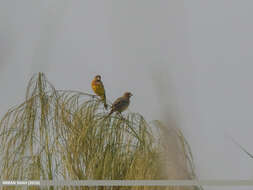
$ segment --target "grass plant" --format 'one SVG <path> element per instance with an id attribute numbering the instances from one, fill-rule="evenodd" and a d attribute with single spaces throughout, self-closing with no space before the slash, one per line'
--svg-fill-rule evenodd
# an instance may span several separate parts
<path id="1" fill-rule="evenodd" d="M 82 92 L 66 90 L 56 90 L 52 84 L 48 81 L 43 73 L 39 73 L 38 75 L 34 75 L 29 82 L 26 93 L 25 101 L 19 105 L 9 110 L 3 117 L 0 123 L 0 158 L 1 162 L 0 169 L 1 180 L 62 180 L 66 179 L 77 180 L 95 179 L 114 180 L 172 179 L 173 174 L 169 172 L 167 168 L 168 160 L 174 152 L 169 150 L 166 141 L 172 133 L 176 140 L 177 148 L 182 159 L 183 167 L 178 169 L 185 173 L 187 179 L 192 179 L 196 178 L 194 171 L 192 156 L 189 145 L 179 129 L 173 129 L 169 130 L 159 121 L 148 123 L 140 113 L 127 113 L 123 115 L 114 115 L 107 117 L 107 113 L 103 108 L 103 104 L 96 96 Z M 8 189 L 110 189 L 166 189 L 170 190 L 183 189 L 182 187 L 86 187 L 40 187 L 4 187 Z"/>

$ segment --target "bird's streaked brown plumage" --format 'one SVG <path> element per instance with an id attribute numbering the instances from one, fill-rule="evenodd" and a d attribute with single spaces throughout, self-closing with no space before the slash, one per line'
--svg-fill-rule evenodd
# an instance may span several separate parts
<path id="1" fill-rule="evenodd" d="M 130 98 L 132 95 L 133 94 L 129 92 L 125 92 L 123 96 L 118 98 L 119 99 L 116 99 L 112 105 L 112 107 L 110 113 L 107 115 L 109 116 L 114 112 L 118 112 L 120 113 L 127 109 L 130 103 Z"/>
<path id="2" fill-rule="evenodd" d="M 95 94 L 101 98 L 101 99 L 104 103 L 104 106 L 107 110 L 106 97 L 104 86 L 102 80 L 101 82 L 101 77 L 100 75 L 96 75 L 92 81 L 91 86 Z"/>

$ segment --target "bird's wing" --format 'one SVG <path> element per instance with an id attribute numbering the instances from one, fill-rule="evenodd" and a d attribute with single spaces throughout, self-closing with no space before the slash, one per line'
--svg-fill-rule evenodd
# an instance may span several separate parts
<path id="1" fill-rule="evenodd" d="M 104 90 L 104 86 L 102 81 L 98 82 L 100 83 L 102 89 L 103 88 Z"/>
<path id="2" fill-rule="evenodd" d="M 103 88 L 104 94 L 104 98 L 105 96 L 105 90 L 102 80 L 101 82 L 101 87 Z"/>
<path id="3" fill-rule="evenodd" d="M 101 87 L 103 90 L 103 99 L 106 100 L 106 94 L 104 86 L 102 81 L 100 81 L 101 85 Z"/>
<path id="4" fill-rule="evenodd" d="M 116 100 L 113 104 L 112 107 L 115 111 L 116 110 L 121 109 L 121 107 L 127 105 L 128 104 L 128 100 L 122 97 L 121 97 L 117 99 Z"/>

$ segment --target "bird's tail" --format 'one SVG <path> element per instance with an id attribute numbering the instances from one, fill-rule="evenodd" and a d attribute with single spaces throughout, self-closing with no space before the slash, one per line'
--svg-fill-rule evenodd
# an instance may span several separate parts
<path id="1" fill-rule="evenodd" d="M 105 99 L 104 102 L 104 106 L 107 111 L 108 108 L 108 106 Z"/>
<path id="2" fill-rule="evenodd" d="M 106 101 L 106 96 L 104 95 L 102 99 L 102 100 L 104 104 L 105 109 L 107 110 L 108 107 Z"/>

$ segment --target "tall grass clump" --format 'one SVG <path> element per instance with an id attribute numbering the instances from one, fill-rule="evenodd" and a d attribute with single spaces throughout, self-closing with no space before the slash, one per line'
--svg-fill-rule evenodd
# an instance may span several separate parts
<path id="1" fill-rule="evenodd" d="M 155 125 L 147 123 L 143 116 L 137 113 L 132 113 L 124 114 L 124 116 L 118 115 L 108 117 L 99 99 L 93 95 L 75 91 L 66 91 L 56 90 L 43 74 L 41 73 L 33 76 L 28 85 L 25 100 L 23 103 L 9 110 L 3 117 L 0 123 L 0 158 L 1 162 L 0 169 L 1 180 L 61 180 L 68 179 L 75 180 L 98 179 L 109 180 L 172 179 L 172 173 L 168 172 L 167 163 L 171 153 L 165 145 L 165 141 L 167 137 L 162 137 L 166 134 L 165 127 L 159 122 L 154 122 Z M 181 144 L 180 149 L 183 160 L 185 173 L 187 174 L 186 178 L 191 179 L 195 178 L 192 160 L 189 147 L 181 133 L 174 131 Z M 50 189 L 97 189 L 89 187 L 50 187 Z M 149 189 L 148 187 L 114 187 L 110 189 Z M 165 188 L 153 187 L 151 189 L 177 189 L 172 187 Z M 35 189 L 39 187 L 28 187 L 31 189 Z M 15 190 L 19 187 L 11 187 Z"/>

